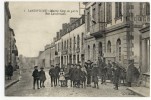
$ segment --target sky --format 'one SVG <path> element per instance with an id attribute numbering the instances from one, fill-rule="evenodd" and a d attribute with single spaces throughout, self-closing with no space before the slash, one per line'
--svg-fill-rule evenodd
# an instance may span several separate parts
<path id="1" fill-rule="evenodd" d="M 18 48 L 19 54 L 22 54 L 23 56 L 30 57 L 34 57 L 38 56 L 39 52 L 39 51 L 44 50 L 44 46 L 47 44 L 49 44 L 53 41 L 53 37 L 57 36 L 56 35 L 56 32 L 60 30 L 62 27 L 62 23 L 68 23 L 71 16 L 72 17 L 79 17 L 82 15 L 79 15 L 79 3 L 77 2 L 18 2 L 14 1 L 16 2 L 11 2 L 9 3 L 9 7 L 11 15 L 10 23 L 10 27 L 14 29 L 15 34 L 16 44 Z M 43 12 L 31 12 L 31 10 L 39 10 L 37 9 L 44 10 L 44 9 L 51 10 L 65 10 L 76 11 L 72 13 L 69 12 L 65 14 L 67 15 L 47 15 Z M 82 4 L 81 7 L 83 7 Z"/>

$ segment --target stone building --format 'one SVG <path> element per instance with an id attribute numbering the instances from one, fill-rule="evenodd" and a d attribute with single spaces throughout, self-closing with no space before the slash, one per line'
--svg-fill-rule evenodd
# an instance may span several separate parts
<path id="1" fill-rule="evenodd" d="M 11 65 L 15 68 L 13 69 L 16 70 L 16 66 L 18 63 L 18 50 L 16 44 L 15 34 L 13 29 L 11 27 L 10 29 L 9 21 L 11 18 L 11 16 L 9 8 L 9 3 L 7 2 L 5 2 L 5 66 L 7 66 L 10 61 Z"/>
<path id="2" fill-rule="evenodd" d="M 62 26 L 62 28 L 59 33 L 58 31 L 57 34 L 55 44 L 55 51 L 56 61 L 58 65 L 59 63 L 61 67 L 64 66 L 68 66 L 66 65 L 73 63 L 71 64 L 79 63 L 81 63 L 79 62 L 84 63 L 84 35 L 85 31 L 84 16 L 79 17 L 81 18 L 70 18 L 70 23 L 64 23 Z"/>
<path id="3" fill-rule="evenodd" d="M 106 62 L 111 61 L 116 61 L 120 63 L 125 67 L 126 67 L 129 59 L 134 59 L 136 67 L 140 68 L 140 40 L 141 42 L 140 35 L 140 31 L 139 31 L 142 26 L 143 21 L 139 21 L 139 19 L 140 18 L 136 19 L 137 17 L 141 17 L 142 12 L 147 9 L 147 6 L 142 5 L 147 3 L 131 2 L 84 2 L 85 8 L 86 6 L 85 13 L 85 22 L 86 26 L 85 28 L 86 32 L 85 39 L 86 40 L 85 45 L 85 59 L 93 61 L 98 60 L 98 58 L 104 58 Z"/>

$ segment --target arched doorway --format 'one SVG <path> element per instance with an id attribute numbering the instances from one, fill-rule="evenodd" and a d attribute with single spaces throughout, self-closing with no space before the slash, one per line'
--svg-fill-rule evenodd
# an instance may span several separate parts
<path id="1" fill-rule="evenodd" d="M 103 53 L 102 42 L 99 42 L 99 46 L 97 47 L 99 47 L 98 52 L 99 50 L 99 55 L 100 59 L 103 55 Z"/>

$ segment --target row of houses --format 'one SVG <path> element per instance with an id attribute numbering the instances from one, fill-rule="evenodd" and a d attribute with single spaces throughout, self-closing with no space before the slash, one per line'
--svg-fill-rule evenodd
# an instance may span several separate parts
<path id="1" fill-rule="evenodd" d="M 143 75 L 144 75 L 145 79 L 149 79 L 150 75 L 149 76 L 150 68 L 150 60 L 149 62 L 150 56 L 150 35 L 149 37 L 150 29 L 150 4 L 147 2 L 84 2 L 85 7 L 84 14 L 79 18 L 70 18 L 70 22 L 62 24 L 62 28 L 56 34 L 56 38 L 55 36 L 51 44 L 45 46 L 45 51 L 40 51 L 39 56 L 39 63 L 44 67 L 50 67 L 50 65 L 60 64 L 61 67 L 73 63 L 71 64 L 79 63 L 84 64 L 87 60 L 96 61 L 100 58 L 105 60 L 106 62 L 111 61 L 115 61 L 121 63 L 126 69 L 129 61 L 127 60 L 134 59 L 135 65 Z"/>
<path id="2" fill-rule="evenodd" d="M 10 62 L 13 67 L 14 67 L 15 71 L 17 66 L 16 66 L 18 63 L 18 59 L 19 61 L 18 56 L 18 50 L 16 44 L 15 34 L 13 29 L 9 27 L 11 26 L 9 24 L 11 18 L 11 14 L 9 8 L 9 3 L 7 2 L 5 2 L 5 14 L 4 12 L 5 16 L 5 31 L 4 29 L 5 33 L 5 66 L 7 66 Z"/>

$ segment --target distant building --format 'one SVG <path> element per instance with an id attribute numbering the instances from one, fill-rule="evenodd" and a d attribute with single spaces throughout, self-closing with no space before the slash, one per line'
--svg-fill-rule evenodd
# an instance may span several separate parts
<path id="1" fill-rule="evenodd" d="M 46 68 L 50 68 L 51 64 L 50 55 L 51 57 L 50 53 L 51 53 L 50 49 L 51 51 L 51 45 L 49 44 L 48 43 L 45 47 L 45 52 L 44 50 L 45 54 L 45 66 Z"/>

